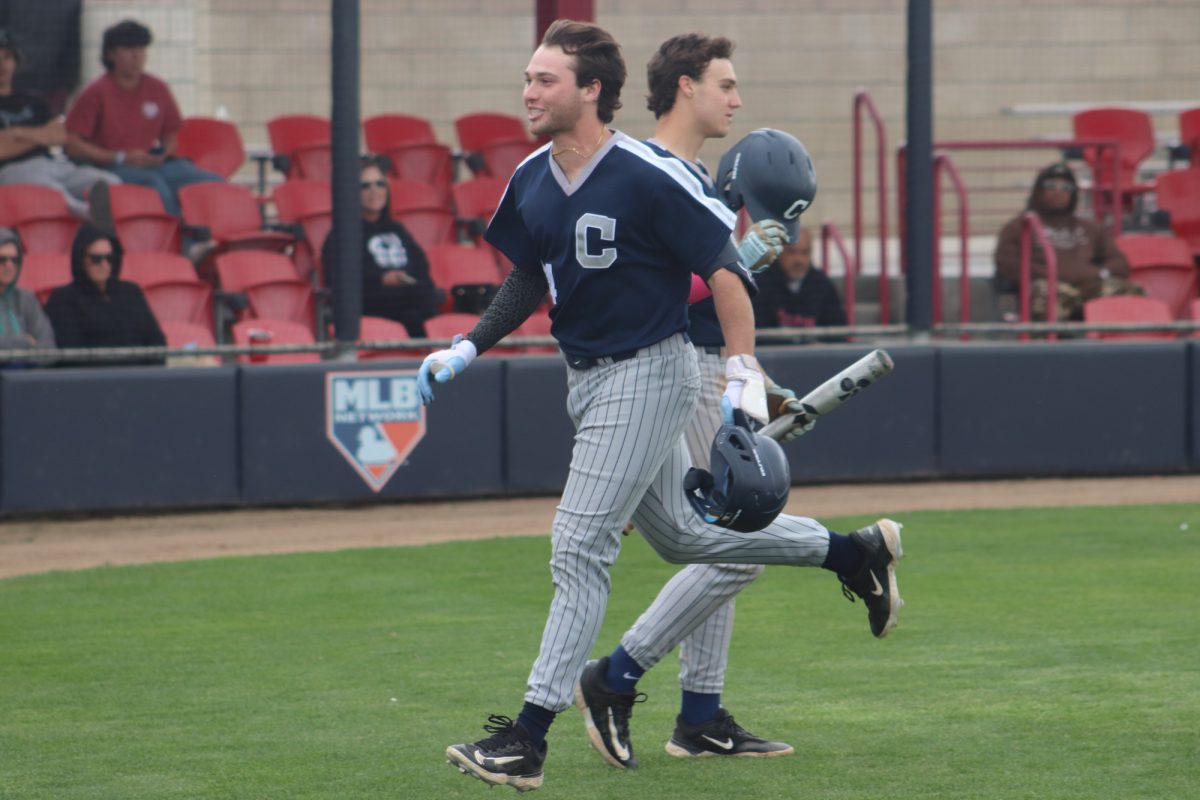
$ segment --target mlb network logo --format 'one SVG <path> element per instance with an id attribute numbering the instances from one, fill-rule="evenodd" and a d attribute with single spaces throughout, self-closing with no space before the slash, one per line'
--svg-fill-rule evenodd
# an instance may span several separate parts
<path id="1" fill-rule="evenodd" d="M 426 429 L 424 408 L 419 398 L 415 371 L 382 371 L 378 372 L 332 372 L 326 374 L 326 414 L 327 436 L 373 491 L 378 493 L 424 436 Z"/>

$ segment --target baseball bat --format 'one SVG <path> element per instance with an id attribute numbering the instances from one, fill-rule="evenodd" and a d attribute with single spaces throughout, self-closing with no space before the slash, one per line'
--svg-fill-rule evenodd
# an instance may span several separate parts
<path id="1" fill-rule="evenodd" d="M 802 428 L 810 422 L 840 406 L 894 370 L 894 362 L 884 349 L 876 349 L 833 376 L 798 400 L 803 411 L 783 414 L 760 430 L 760 434 L 779 440 L 794 427 Z"/>

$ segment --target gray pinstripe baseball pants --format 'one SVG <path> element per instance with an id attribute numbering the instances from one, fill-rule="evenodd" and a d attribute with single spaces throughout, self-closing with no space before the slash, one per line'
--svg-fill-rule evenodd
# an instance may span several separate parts
<path id="1" fill-rule="evenodd" d="M 675 563 L 772 563 L 820 566 L 828 550 L 828 531 L 813 520 L 783 516 L 762 531 L 746 534 L 704 524 L 687 502 L 681 483 L 691 463 L 682 435 L 699 399 L 700 379 L 695 350 L 681 334 L 640 350 L 636 357 L 582 371 L 568 369 L 568 411 L 577 429 L 566 487 L 552 526 L 551 573 L 555 588 L 538 656 L 530 673 L 525 701 L 555 711 L 565 710 L 572 702 L 573 687 L 598 636 L 611 586 L 609 571 L 619 552 L 623 525 L 632 517 L 641 533 L 665 560 Z"/>
<path id="2" fill-rule="evenodd" d="M 692 564 L 683 568 L 665 584 L 653 602 L 622 638 L 621 644 L 640 666 L 649 671 L 678 644 L 680 649 L 680 685 L 683 690 L 707 694 L 722 693 L 733 628 L 736 595 L 759 576 L 765 568 L 757 564 Z M 720 403 L 725 387 L 724 360 L 721 355 L 696 348 L 702 381 L 700 402 L 686 429 L 685 439 L 693 465 L 709 469 L 711 444 L 721 424 Z"/>

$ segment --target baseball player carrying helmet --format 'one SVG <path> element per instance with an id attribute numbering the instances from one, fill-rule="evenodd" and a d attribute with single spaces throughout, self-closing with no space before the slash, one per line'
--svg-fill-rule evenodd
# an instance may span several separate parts
<path id="1" fill-rule="evenodd" d="M 588 664 L 576 688 L 576 705 L 580 708 L 591 743 L 606 762 L 618 768 L 637 764 L 628 729 L 640 677 L 678 645 L 682 696 L 675 730 L 665 748 L 673 756 L 782 756 L 794 752 L 792 745 L 759 737 L 737 724 L 721 704 L 737 594 L 763 572 L 759 563 L 690 564 L 672 578 L 609 655 Z M 771 130 L 754 131 L 733 146 L 721 163 L 716 187 L 697 157 L 704 140 L 726 136 L 740 101 L 730 56 L 734 45 L 727 39 L 686 33 L 663 42 L 648 66 L 649 106 L 659 119 L 650 145 L 663 155 L 677 158 L 702 182 L 709 196 L 719 196 L 735 210 L 745 206 L 754 223 L 741 247 L 756 233 L 784 229 L 778 218 L 797 228 L 794 210 L 806 208 L 816 194 L 816 179 L 805 147 L 789 134 Z M 692 462 L 701 470 L 723 471 L 719 463 L 710 463 L 710 452 L 721 460 L 722 402 L 726 381 L 720 328 L 711 300 L 689 306 L 690 333 L 696 348 L 702 379 L 700 403 L 685 432 Z M 796 396 L 765 377 L 773 416 L 784 412 Z M 824 565 L 836 571 L 843 568 L 832 562 Z M 802 431 L 783 435 L 785 442 Z M 889 626 L 874 631 L 885 636 Z M 844 539 L 831 533 L 834 543 Z"/>
<path id="2" fill-rule="evenodd" d="M 734 213 L 704 192 L 700 181 L 683 165 L 610 127 L 626 72 L 619 47 L 608 33 L 592 24 L 561 20 L 552 24 L 526 67 L 523 98 L 532 133 L 551 139 L 516 168 L 484 237 L 515 265 L 481 320 L 466 336 L 426 357 L 417 375 L 423 401 L 433 401 L 433 383 L 447 383 L 527 318 L 550 292 L 552 328 L 567 361 L 568 411 L 577 429 L 566 485 L 552 526 L 551 572 L 555 588 L 538 655 L 530 672 L 523 705 L 516 719 L 492 713 L 482 740 L 448 746 L 447 759 L 460 770 L 487 783 L 529 791 L 543 784 L 548 730 L 556 715 L 571 705 L 575 685 L 598 635 L 610 587 L 609 568 L 619 553 L 623 523 L 632 517 L 640 533 L 664 559 L 679 563 L 770 563 L 831 567 L 846 575 L 872 574 L 885 588 L 867 607 L 889 619 L 900 604 L 893 573 L 900 546 L 898 526 L 861 532 L 870 541 L 866 550 L 810 519 L 780 516 L 762 531 L 742 533 L 706 523 L 692 508 L 683 490 L 683 475 L 691 464 L 682 434 L 696 407 L 701 381 L 695 351 L 687 336 L 686 300 L 693 271 L 708 281 L 731 356 L 724 401 L 760 422 L 767 417 L 763 378 L 753 357 L 753 330 L 748 291 L 752 285 L 731 241 Z"/>

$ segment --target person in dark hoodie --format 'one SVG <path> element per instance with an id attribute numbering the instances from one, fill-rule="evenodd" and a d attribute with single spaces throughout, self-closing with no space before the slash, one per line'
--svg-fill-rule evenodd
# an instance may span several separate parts
<path id="1" fill-rule="evenodd" d="M 46 310 L 60 348 L 91 348 L 149 346 L 166 346 L 165 337 L 141 289 L 134 283 L 120 280 L 123 250 L 117 236 L 89 223 L 83 223 L 74 238 L 71 254 L 72 282 L 53 290 L 46 304 Z M 58 362 L 64 366 L 95 366 L 163 364 L 166 360 L 160 357 L 147 359 Z"/>
<path id="2" fill-rule="evenodd" d="M 1078 186 L 1073 172 L 1065 164 L 1057 163 L 1041 170 L 1036 177 L 1027 202 L 1027 209 L 1036 212 L 1056 253 L 1059 320 L 1082 320 L 1083 303 L 1096 297 L 1129 294 L 1142 294 L 1141 287 L 1129 280 L 1130 268 L 1124 256 L 1117 247 L 1107 227 L 1094 220 L 1077 216 Z M 1021 219 L 1019 215 L 1004 225 L 999 234 L 994 255 L 998 290 L 1004 292 L 1019 291 Z M 1033 318 L 1046 320 L 1047 289 L 1045 256 L 1035 236 L 1031 248 L 1031 303 Z"/>
<path id="3" fill-rule="evenodd" d="M 426 335 L 424 321 L 437 314 L 445 295 L 432 283 L 427 255 L 406 228 L 391 216 L 389 188 L 383 168 L 377 159 L 368 158 L 363 161 L 360 173 L 360 190 L 363 220 L 362 285 L 364 315 L 388 318 L 404 325 L 410 336 L 422 338 Z M 322 247 L 322 260 L 327 285 L 334 286 L 333 275 L 338 268 L 333 234 L 329 233 Z"/>
<path id="4" fill-rule="evenodd" d="M 24 253 L 19 235 L 13 229 L 0 227 L 0 350 L 22 350 L 36 348 L 54 349 L 55 345 L 54 331 L 37 298 L 30 292 L 18 287 Z M 14 361 L 3 366 L 33 366 L 36 362 L 30 361 Z"/>

